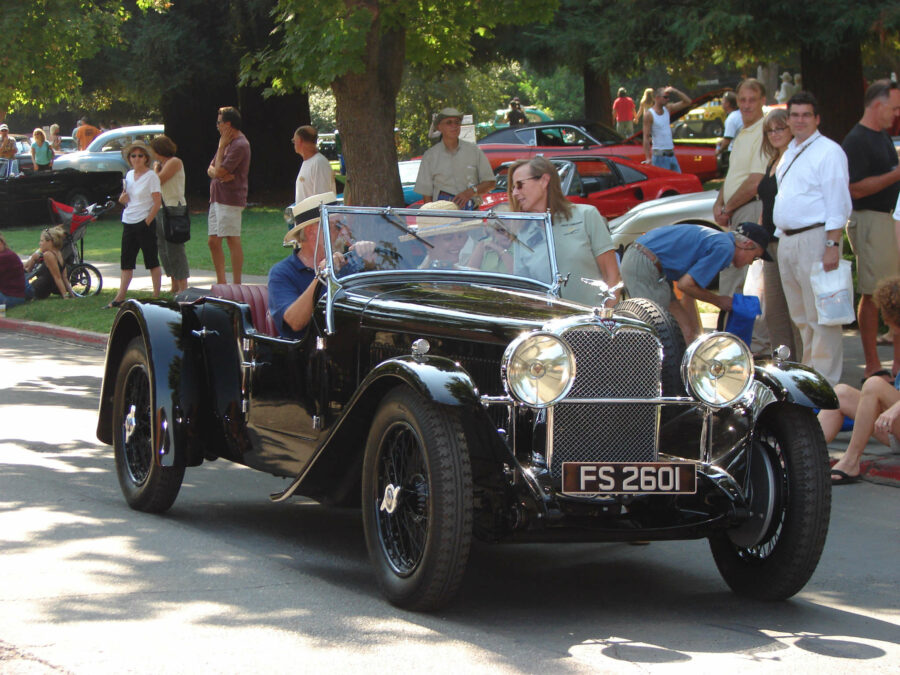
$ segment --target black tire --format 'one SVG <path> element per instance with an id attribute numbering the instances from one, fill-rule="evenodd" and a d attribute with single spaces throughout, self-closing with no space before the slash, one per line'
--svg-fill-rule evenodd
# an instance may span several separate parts
<path id="1" fill-rule="evenodd" d="M 74 294 L 79 297 L 85 297 L 98 295 L 102 288 L 102 276 L 98 269 L 90 264 L 84 263 L 80 263 L 71 267 L 69 271 L 68 278 Z"/>
<path id="2" fill-rule="evenodd" d="M 677 396 L 684 395 L 685 391 L 680 372 L 681 364 L 685 349 L 685 340 L 677 322 L 671 314 L 653 301 L 643 298 L 632 298 L 619 303 L 616 307 L 615 312 L 648 323 L 655 330 L 663 348 L 662 381 L 662 392 L 664 396 Z"/>
<path id="3" fill-rule="evenodd" d="M 363 523 L 368 551 L 380 587 L 392 604 L 409 610 L 428 611 L 441 607 L 452 598 L 462 581 L 472 540 L 473 508 L 471 467 L 463 426 L 455 415 L 422 398 L 406 387 L 399 387 L 388 394 L 381 404 L 372 422 L 366 446 L 362 482 Z"/>
<path id="4" fill-rule="evenodd" d="M 709 138 L 716 138 L 721 137 L 724 132 L 724 126 L 723 122 L 719 120 L 715 120 L 704 124 L 704 135 Z"/>
<path id="5" fill-rule="evenodd" d="M 831 510 L 831 491 L 827 448 L 820 426 L 811 410 L 787 404 L 775 404 L 768 409 L 756 426 L 751 467 L 751 508 L 762 516 L 738 528 L 710 537 L 710 547 L 717 566 L 726 583 L 739 595 L 762 600 L 785 600 L 800 591 L 815 571 L 826 540 Z"/>
<path id="6" fill-rule="evenodd" d="M 150 367 L 142 337 L 136 337 L 129 344 L 117 372 L 113 404 L 112 426 L 115 459 L 119 484 L 128 505 L 135 510 L 153 513 L 163 513 L 174 503 L 181 486 L 185 470 L 184 466 L 162 467 L 155 460 L 151 444 Z"/>
<path id="7" fill-rule="evenodd" d="M 73 207 L 77 213 L 83 211 L 92 203 L 85 194 L 77 191 L 74 191 L 67 196 L 65 203 Z"/>

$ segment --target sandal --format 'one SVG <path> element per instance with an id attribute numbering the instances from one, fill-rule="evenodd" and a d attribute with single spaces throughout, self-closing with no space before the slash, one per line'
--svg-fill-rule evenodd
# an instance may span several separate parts
<path id="1" fill-rule="evenodd" d="M 877 336 L 876 341 L 876 345 L 893 345 L 893 336 L 890 332 L 886 332 Z"/>
<path id="2" fill-rule="evenodd" d="M 109 303 L 102 308 L 105 309 L 111 309 L 120 307 L 124 302 L 125 301 L 118 301 L 114 300 Z"/>

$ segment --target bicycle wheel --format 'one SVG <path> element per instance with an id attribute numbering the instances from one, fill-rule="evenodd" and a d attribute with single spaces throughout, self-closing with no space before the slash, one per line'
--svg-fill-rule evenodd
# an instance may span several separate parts
<path id="1" fill-rule="evenodd" d="M 86 297 L 99 294 L 102 288 L 102 276 L 98 269 L 92 265 L 87 263 L 78 263 L 70 268 L 68 278 L 74 294 L 79 297 Z"/>

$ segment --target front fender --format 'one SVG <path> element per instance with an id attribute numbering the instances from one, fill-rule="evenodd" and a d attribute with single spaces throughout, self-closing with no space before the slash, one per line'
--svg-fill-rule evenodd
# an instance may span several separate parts
<path id="1" fill-rule="evenodd" d="M 822 409 L 839 409 L 837 396 L 829 382 L 815 370 L 805 365 L 793 362 L 781 362 L 773 360 L 762 360 L 756 362 L 754 373 L 756 379 L 767 387 L 777 401 L 792 403 L 806 407 Z"/>
<path id="2" fill-rule="evenodd" d="M 399 378 L 424 397 L 440 405 L 469 407 L 474 406 L 480 408 L 480 401 L 476 385 L 469 375 L 456 363 L 448 358 L 429 356 L 418 357 L 407 355 L 392 358 L 376 366 L 361 383 L 359 391 L 364 392 L 377 381 L 383 378 Z"/>
<path id="3" fill-rule="evenodd" d="M 113 444 L 112 413 L 116 379 L 121 361 L 130 342 L 136 337 L 142 338 L 147 355 L 149 368 L 151 409 L 153 413 L 151 429 L 151 442 L 158 460 L 162 466 L 173 466 L 177 461 L 186 462 L 180 451 L 185 447 L 185 414 L 191 403 L 185 399 L 184 379 L 192 368 L 186 366 L 184 343 L 186 330 L 182 311 L 176 306 L 160 304 L 147 304 L 129 299 L 117 314 L 108 341 L 98 420 L 97 438 L 107 444 Z"/>

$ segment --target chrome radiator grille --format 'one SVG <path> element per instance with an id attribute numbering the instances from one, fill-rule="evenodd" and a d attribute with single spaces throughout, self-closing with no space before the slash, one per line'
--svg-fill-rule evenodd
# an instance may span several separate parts
<path id="1" fill-rule="evenodd" d="M 552 442 L 551 475 L 559 478 L 564 461 L 644 462 L 657 460 L 658 407 L 653 405 L 623 404 L 568 404 L 564 402 L 554 406 L 550 431 Z M 661 395 L 662 348 L 659 341 L 651 332 L 628 327 L 620 327 L 612 334 L 601 326 L 580 326 L 565 332 L 562 336 L 572 348 L 576 359 L 576 377 L 568 398 L 655 398 Z"/>

